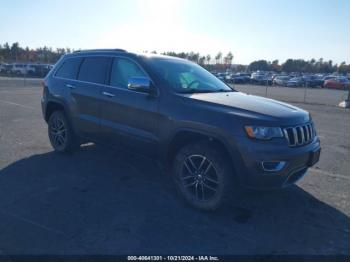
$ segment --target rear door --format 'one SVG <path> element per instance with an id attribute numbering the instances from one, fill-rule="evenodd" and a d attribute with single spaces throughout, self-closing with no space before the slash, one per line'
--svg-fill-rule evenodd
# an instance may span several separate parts
<path id="1" fill-rule="evenodd" d="M 128 89 L 128 79 L 132 77 L 148 77 L 144 70 L 132 59 L 120 57 L 115 57 L 112 63 L 110 75 L 110 81 L 109 86 L 104 86 L 102 91 L 103 97 L 103 102 L 101 108 L 101 128 L 104 135 L 104 139 L 108 144 L 112 144 L 137 150 L 147 154 L 152 154 L 156 151 L 154 147 L 158 141 L 157 134 L 157 113 L 158 98 L 145 93 L 135 91 Z"/>
<path id="2" fill-rule="evenodd" d="M 101 86 L 106 83 L 106 77 L 108 72 L 109 64 L 111 60 L 109 57 L 92 56 L 88 56 L 84 58 L 71 58 L 65 61 L 62 67 L 63 69 L 68 68 L 62 72 L 69 71 L 66 75 L 63 74 L 63 83 L 66 90 L 66 96 L 68 99 L 68 105 L 69 105 L 73 123 L 77 131 L 83 136 L 95 140 L 100 140 L 99 131 L 99 113 L 101 98 Z M 60 69 L 56 74 L 60 77 Z"/>

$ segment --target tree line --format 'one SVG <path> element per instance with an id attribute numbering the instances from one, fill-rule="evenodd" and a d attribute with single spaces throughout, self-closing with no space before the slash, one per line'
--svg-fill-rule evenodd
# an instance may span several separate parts
<path id="1" fill-rule="evenodd" d="M 0 44 L 0 62 L 35 62 L 52 64 L 56 62 L 62 55 L 73 52 L 70 48 L 57 48 L 54 50 L 50 47 L 45 46 L 34 49 L 27 47 L 24 48 L 20 46 L 18 42 L 16 42 L 10 45 L 8 44 L 10 43 Z"/>
<path id="2" fill-rule="evenodd" d="M 214 66 L 222 68 L 220 69 L 230 68 L 232 65 L 233 60 L 234 56 L 233 56 L 232 52 L 228 52 L 225 56 L 222 52 L 218 52 L 213 58 L 210 54 L 206 55 L 201 55 L 200 53 L 192 52 L 180 52 L 178 53 L 170 51 L 171 52 L 164 52 L 160 54 L 171 56 L 187 59 L 191 61 L 195 62 L 203 66 Z M 150 53 L 156 53 L 158 52 L 154 51 Z"/>
<path id="3" fill-rule="evenodd" d="M 209 54 L 203 55 L 198 52 L 176 52 L 170 51 L 161 53 L 161 54 L 183 58 L 184 58 L 197 63 L 205 67 L 210 70 L 221 71 L 229 69 L 233 69 L 236 71 L 255 71 L 259 70 L 264 71 L 287 72 L 318 73 L 330 73 L 337 72 L 343 74 L 350 73 L 350 65 L 343 62 L 339 64 L 334 64 L 331 60 L 325 61 L 321 58 L 318 60 L 312 59 L 308 61 L 301 59 L 289 59 L 280 65 L 278 60 L 269 61 L 263 60 L 254 61 L 247 66 L 245 65 L 232 65 L 234 57 L 231 51 L 226 54 L 219 52 L 213 57 Z M 58 48 L 54 49 L 46 46 L 33 49 L 28 47 L 22 48 L 17 41 L 11 45 L 8 43 L 0 44 L 0 62 L 34 62 L 54 64 L 62 55 L 73 52 L 75 50 L 68 48 Z M 150 53 L 157 53 L 155 50 Z"/>

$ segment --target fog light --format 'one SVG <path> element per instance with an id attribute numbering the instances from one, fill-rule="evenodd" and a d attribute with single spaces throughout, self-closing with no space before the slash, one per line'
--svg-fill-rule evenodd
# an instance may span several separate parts
<path id="1" fill-rule="evenodd" d="M 275 172 L 280 171 L 285 167 L 286 163 L 285 161 L 265 161 L 261 162 L 263 170 L 266 171 L 271 172 Z"/>

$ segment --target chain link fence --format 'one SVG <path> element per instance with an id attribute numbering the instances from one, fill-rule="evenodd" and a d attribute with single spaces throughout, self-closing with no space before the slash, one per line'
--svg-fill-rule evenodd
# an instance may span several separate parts
<path id="1" fill-rule="evenodd" d="M 235 84 L 234 83 L 234 88 L 239 91 L 249 94 L 270 98 L 291 103 L 304 103 L 324 105 L 337 106 L 344 100 L 350 100 L 350 90 L 335 90 L 322 88 L 300 87 L 285 87 L 270 85 Z M 34 78 L 27 75 L 23 75 L 19 77 L 0 76 L 0 87 L 2 88 L 39 87 L 40 87 L 41 78 Z"/>
<path id="2" fill-rule="evenodd" d="M 36 78 L 28 77 L 25 75 L 24 75 L 20 77 L 12 77 L 4 76 L 0 76 L 0 87 L 4 88 L 8 87 L 9 88 L 14 88 L 19 87 L 17 88 L 24 87 L 38 87 L 42 85 L 40 84 L 42 80 L 41 78 Z"/>
<path id="3" fill-rule="evenodd" d="M 338 106 L 340 102 L 350 99 L 350 90 L 336 90 L 323 88 L 299 87 L 286 87 L 270 85 L 262 85 L 240 84 L 234 84 L 234 88 L 239 91 L 249 94 L 270 98 L 282 101 L 294 103 L 304 103 L 313 104 L 334 106 Z"/>

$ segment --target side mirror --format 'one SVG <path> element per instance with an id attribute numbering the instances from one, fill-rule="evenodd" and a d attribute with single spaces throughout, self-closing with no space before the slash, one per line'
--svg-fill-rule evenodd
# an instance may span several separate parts
<path id="1" fill-rule="evenodd" d="M 145 77 L 132 77 L 128 79 L 128 89 L 140 92 L 146 93 L 150 93 L 151 89 L 151 82 L 149 78 Z"/>

